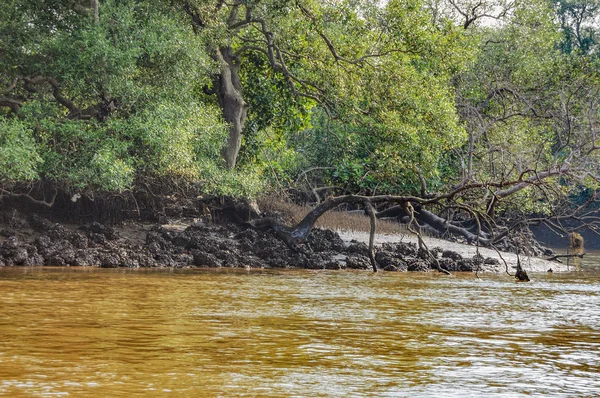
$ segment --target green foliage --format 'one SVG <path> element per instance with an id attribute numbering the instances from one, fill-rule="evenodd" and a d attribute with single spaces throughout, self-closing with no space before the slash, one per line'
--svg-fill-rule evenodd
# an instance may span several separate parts
<path id="1" fill-rule="evenodd" d="M 465 179 L 485 182 L 514 180 L 528 170 L 545 170 L 569 161 L 585 168 L 582 180 L 556 179 L 559 194 L 597 188 L 598 157 L 594 153 L 599 115 L 597 96 L 600 85 L 597 20 L 600 8 L 597 0 L 534 0 L 525 4 L 491 0 L 478 3 L 483 11 L 512 6 L 496 24 L 474 23 L 466 30 L 456 10 L 445 18 L 433 13 L 434 3 L 418 0 L 363 1 L 261 0 L 233 4 L 219 1 L 106 0 L 100 3 L 99 21 L 74 9 L 74 3 L 54 0 L 7 0 L 0 14 L 0 178 L 9 181 L 30 181 L 42 177 L 76 190 L 101 189 L 117 191 L 130 188 L 140 175 L 198 183 L 209 193 L 250 197 L 276 184 L 290 185 L 305 168 L 320 167 L 329 171 L 322 182 L 360 193 L 419 193 L 423 179 L 431 191 L 444 189 Z M 210 93 L 221 69 L 214 60 L 215 48 L 227 45 L 238 57 L 243 98 L 249 106 L 238 171 L 224 170 L 221 157 L 228 133 L 217 98 Z M 557 197 L 530 188 L 514 196 L 522 210 L 548 212 Z M 185 2 L 204 23 L 193 30 L 189 15 L 182 11 Z M 232 27 L 227 21 L 237 12 L 238 20 L 250 9 L 253 19 Z M 455 2 L 459 7 L 476 4 L 467 0 Z M 24 78 L 38 79 L 29 86 Z"/>
<path id="2" fill-rule="evenodd" d="M 32 179 L 41 174 L 45 177 L 77 189 L 98 188 L 109 190 L 121 190 L 132 186 L 137 173 L 195 180 L 199 178 L 201 165 L 209 161 L 218 164 L 227 129 L 219 117 L 219 108 L 199 102 L 197 93 L 203 85 L 209 82 L 214 66 L 205 51 L 203 42 L 192 31 L 182 17 L 162 2 L 111 1 L 101 2 L 99 23 L 94 23 L 91 18 L 77 14 L 65 4 L 57 5 L 50 0 L 43 2 L 22 2 L 13 10 L 1 10 L 6 17 L 0 24 L 1 32 L 18 32 L 14 41 L 3 40 L 1 45 L 12 57 L 0 57 L 1 82 L 4 86 L 17 76 L 50 76 L 59 82 L 61 95 L 74 103 L 77 108 L 98 111 L 93 118 L 66 117 L 69 110 L 57 103 L 49 83 L 35 85 L 36 93 L 28 92 L 20 82 L 14 93 L 24 99 L 19 122 L 10 120 L 12 128 L 2 133 L 20 139 L 11 141 L 11 146 L 3 147 L 3 161 L 13 163 L 20 158 L 20 168 L 11 167 L 10 179 Z"/>
<path id="3" fill-rule="evenodd" d="M 562 33 L 562 39 L 560 43 L 560 47 L 562 51 L 568 54 L 574 51 L 586 54 L 592 54 L 597 50 L 600 43 L 600 29 L 598 26 L 598 15 L 600 12 L 600 1 L 596 0 L 552 0 L 551 2 L 554 7 L 560 26 Z"/>
<path id="4" fill-rule="evenodd" d="M 251 88 L 244 94 L 250 109 L 244 134 L 241 156 L 239 160 L 240 164 L 259 163 L 267 161 L 263 152 L 279 152 L 271 144 L 281 143 L 301 130 L 309 126 L 311 109 L 314 105 L 313 101 L 294 98 L 286 81 L 278 75 L 272 72 L 271 67 L 265 60 L 254 53 L 248 53 L 242 66 L 241 75 L 243 86 Z"/>
<path id="5" fill-rule="evenodd" d="M 333 182 L 353 192 L 382 192 L 397 193 L 410 192 L 420 187 L 419 174 L 424 175 L 433 185 L 441 178 L 440 163 L 444 154 L 463 145 L 466 135 L 457 115 L 451 83 L 452 75 L 465 67 L 473 52 L 468 46 L 470 39 L 459 29 L 448 24 L 441 27 L 435 26 L 424 5 L 418 0 L 406 2 L 391 1 L 384 7 L 370 6 L 366 3 L 341 2 L 345 12 L 336 13 L 338 4 L 331 9 L 324 6 L 317 9 L 328 17 L 319 27 L 332 41 L 338 53 L 345 61 L 331 59 L 330 50 L 315 32 L 311 40 L 311 59 L 315 65 L 306 79 L 318 80 L 333 103 L 322 108 L 313 117 L 312 128 L 301 133 L 301 138 L 289 140 L 314 165 L 334 167 Z M 335 113 L 336 121 L 325 118 L 323 112 Z"/>
<path id="6" fill-rule="evenodd" d="M 203 191 L 208 194 L 222 195 L 235 197 L 248 198 L 256 198 L 259 194 L 264 193 L 267 188 L 266 181 L 262 176 L 263 170 L 261 167 L 241 167 L 234 170 L 226 169 L 217 165 L 213 162 L 200 163 L 199 177 L 202 182 Z"/>
<path id="7" fill-rule="evenodd" d="M 0 116 L 0 178 L 4 180 L 15 181 L 29 181 L 38 178 L 38 166 L 42 163 L 42 159 L 38 153 L 38 148 L 32 136 L 32 133 L 26 124 L 18 120 L 5 118 Z"/>

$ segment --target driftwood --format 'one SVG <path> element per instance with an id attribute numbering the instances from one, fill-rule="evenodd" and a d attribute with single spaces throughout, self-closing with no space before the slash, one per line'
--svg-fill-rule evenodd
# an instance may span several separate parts
<path id="1" fill-rule="evenodd" d="M 556 261 L 560 263 L 562 263 L 563 262 L 559 259 L 562 258 L 573 258 L 577 257 L 579 258 L 583 258 L 586 253 L 583 253 L 579 254 L 563 254 L 555 255 L 547 259 L 547 261 Z"/>

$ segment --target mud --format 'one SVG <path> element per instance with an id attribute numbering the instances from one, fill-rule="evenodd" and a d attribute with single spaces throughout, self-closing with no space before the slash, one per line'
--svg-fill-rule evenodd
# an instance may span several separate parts
<path id="1" fill-rule="evenodd" d="M 110 226 L 95 222 L 79 225 L 55 223 L 36 215 L 27 216 L 14 211 L 0 215 L 0 266 L 94 266 L 110 268 L 123 267 L 232 267 L 265 268 L 342 269 L 371 269 L 367 245 L 359 240 L 344 239 L 337 233 L 330 230 L 313 229 L 307 241 L 297 250 L 293 250 L 270 231 L 258 231 L 246 225 L 234 223 L 218 224 L 188 220 L 178 225 L 163 225 L 131 222 L 115 226 Z M 437 259 L 441 267 L 451 272 L 500 271 L 505 267 L 493 256 L 485 257 L 479 254 L 468 256 L 452 250 L 431 249 L 433 256 L 418 248 L 414 242 L 388 240 L 376 248 L 376 258 L 379 269 L 389 271 L 435 271 L 437 266 L 433 258 Z"/>

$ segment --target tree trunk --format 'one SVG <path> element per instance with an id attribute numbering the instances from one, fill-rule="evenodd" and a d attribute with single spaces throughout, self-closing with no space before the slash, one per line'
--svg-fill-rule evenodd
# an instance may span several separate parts
<path id="1" fill-rule="evenodd" d="M 470 231 L 467 228 L 459 226 L 442 218 L 431 212 L 426 210 L 419 205 L 415 204 L 415 209 L 414 218 L 418 221 L 421 226 L 428 226 L 441 235 L 447 232 L 456 235 L 462 236 L 469 242 L 477 241 L 477 234 Z M 394 217 L 401 219 L 408 216 L 402 204 L 384 210 L 376 214 L 378 218 L 385 218 Z M 480 231 L 479 236 L 480 243 L 485 244 L 493 243 L 485 232 Z"/>
<path id="2" fill-rule="evenodd" d="M 290 248 L 297 250 L 299 244 L 307 240 L 309 234 L 318 218 L 328 211 L 344 203 L 361 203 L 365 205 L 366 211 L 370 218 L 370 224 L 371 228 L 369 242 L 369 256 L 373 271 L 377 273 L 377 264 L 375 259 L 374 246 L 374 241 L 376 229 L 376 216 L 371 202 L 371 198 L 362 196 L 347 195 L 339 197 L 330 198 L 312 210 L 298 223 L 294 226 L 287 226 L 272 218 L 265 218 L 249 221 L 247 224 L 257 229 L 272 229 L 278 237 L 284 241 Z"/>
<path id="3" fill-rule="evenodd" d="M 98 0 L 91 0 L 90 3 L 90 7 L 91 5 L 93 19 L 95 24 L 98 24 L 99 22 L 99 4 Z"/>
<path id="4" fill-rule="evenodd" d="M 215 80 L 215 87 L 219 103 L 225 120 L 229 125 L 229 135 L 226 146 L 222 149 L 222 156 L 228 169 L 232 169 L 235 167 L 241 144 L 243 130 L 246 119 L 248 107 L 243 98 L 241 84 L 239 74 L 240 63 L 238 58 L 233 54 L 233 50 L 229 47 L 221 47 L 216 50 L 216 58 L 221 67 L 220 73 Z"/>

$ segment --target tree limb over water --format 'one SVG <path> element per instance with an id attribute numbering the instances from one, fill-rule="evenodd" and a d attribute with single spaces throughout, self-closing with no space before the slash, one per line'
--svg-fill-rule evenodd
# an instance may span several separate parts
<path id="1" fill-rule="evenodd" d="M 345 195 L 329 198 L 315 207 L 297 224 L 288 227 L 280 223 L 260 221 L 265 226 L 272 228 L 290 247 L 305 240 L 318 219 L 325 213 L 342 205 L 359 206 L 372 219 L 371 226 L 369 250 L 373 250 L 373 239 L 375 232 L 374 218 L 390 219 L 394 218 L 407 224 L 409 231 L 418 237 L 420 249 L 430 253 L 422 238 L 422 230 L 436 233 L 442 236 L 458 236 L 463 238 L 469 243 L 493 248 L 518 230 L 531 224 L 540 223 L 552 224 L 557 230 L 568 232 L 563 222 L 569 219 L 582 221 L 590 224 L 596 223 L 598 218 L 589 207 L 595 203 L 596 196 L 592 195 L 587 201 L 576 207 L 566 201 L 561 214 L 557 211 L 546 216 L 534 217 L 523 216 L 513 219 L 505 218 L 501 224 L 490 209 L 496 206 L 510 201 L 512 196 L 527 189 L 557 191 L 560 187 L 554 177 L 575 178 L 581 170 L 566 164 L 540 171 L 532 170 L 523 171 L 517 179 L 489 182 L 465 181 L 445 192 L 431 193 L 421 190 L 427 195 Z M 372 268 L 376 271 L 376 261 L 371 257 Z M 437 263 L 439 272 L 445 272 Z M 436 264 L 435 256 L 430 256 Z"/>

